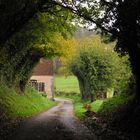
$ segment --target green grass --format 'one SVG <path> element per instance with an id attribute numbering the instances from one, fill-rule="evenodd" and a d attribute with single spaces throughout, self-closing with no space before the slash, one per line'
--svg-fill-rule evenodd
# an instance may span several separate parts
<path id="1" fill-rule="evenodd" d="M 74 112 L 75 116 L 81 119 L 85 116 L 86 109 L 84 108 L 84 104 L 82 103 L 75 103 L 74 106 Z"/>
<path id="2" fill-rule="evenodd" d="M 69 93 L 70 92 L 80 93 L 79 88 L 79 86 L 77 78 L 74 76 L 66 76 L 68 77 L 62 76 L 56 76 L 55 79 L 55 86 L 56 90 L 55 88 L 56 91 Z"/>
<path id="3" fill-rule="evenodd" d="M 97 113 L 102 105 L 104 101 L 102 100 L 97 100 L 91 103 L 88 101 L 82 101 L 79 99 L 77 100 L 75 100 L 74 103 L 74 110 L 75 116 L 76 116 L 81 119 L 84 117 L 85 117 L 85 113 L 87 110 L 83 107 L 87 104 L 91 106 L 91 111 L 92 111 Z"/>
<path id="4" fill-rule="evenodd" d="M 25 93 L 26 94 L 21 94 L 21 95 L 16 93 L 13 89 L 10 89 L 5 86 L 0 85 L 0 108 L 1 106 L 0 115 L 0 121 L 5 120 L 5 121 L 8 120 L 14 119 L 18 117 L 25 117 L 30 116 L 35 113 L 39 112 L 45 109 L 47 109 L 56 104 L 57 103 L 41 96 L 38 92 L 31 88 L 28 88 Z"/>
<path id="5" fill-rule="evenodd" d="M 104 101 L 105 100 L 97 100 L 90 104 L 91 106 L 91 111 L 98 112 L 100 108 Z"/>

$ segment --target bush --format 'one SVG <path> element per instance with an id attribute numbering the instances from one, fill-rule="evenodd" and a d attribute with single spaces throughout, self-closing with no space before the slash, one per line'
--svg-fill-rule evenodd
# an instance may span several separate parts
<path id="1" fill-rule="evenodd" d="M 134 96 L 123 95 L 119 95 L 121 96 L 115 96 L 112 98 L 110 98 L 104 101 L 99 110 L 98 109 L 98 114 L 104 118 L 109 121 L 113 120 L 115 116 L 116 117 L 117 115 L 121 115 L 120 114 L 116 114 L 116 113 L 119 109 L 125 105 L 134 98 L 132 97 Z"/>
<path id="2" fill-rule="evenodd" d="M 90 44 L 85 44 L 80 46 L 75 53 L 68 62 L 68 67 L 71 72 L 77 77 L 79 82 L 82 99 L 91 99 L 89 100 L 93 101 L 94 97 L 95 99 L 97 94 L 101 94 L 106 93 L 109 88 L 111 89 L 114 88 L 117 93 L 119 93 L 127 87 L 129 79 L 131 74 L 130 69 L 128 65 L 127 57 L 124 57 L 120 58 L 117 53 L 114 52 L 112 47 L 104 44 L 100 42 L 94 44 L 94 42 Z"/>

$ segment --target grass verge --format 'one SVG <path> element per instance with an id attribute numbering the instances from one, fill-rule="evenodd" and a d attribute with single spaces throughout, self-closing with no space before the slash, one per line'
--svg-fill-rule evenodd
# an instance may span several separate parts
<path id="1" fill-rule="evenodd" d="M 0 122 L 4 122 L 18 118 L 22 117 L 26 117 L 30 116 L 35 113 L 38 112 L 43 111 L 41 110 L 47 109 L 56 104 L 57 103 L 53 101 L 43 97 L 38 92 L 31 88 L 27 88 L 26 92 L 23 94 L 18 94 L 12 89 L 10 89 L 5 86 L 1 85 L 0 88 L 0 108 L 1 106 L 0 115 Z"/>

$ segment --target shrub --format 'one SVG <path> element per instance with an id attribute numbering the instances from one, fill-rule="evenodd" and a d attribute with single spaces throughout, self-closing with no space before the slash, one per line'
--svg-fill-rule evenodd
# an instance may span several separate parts
<path id="1" fill-rule="evenodd" d="M 128 67 L 127 57 L 124 57 L 120 58 L 117 53 L 115 53 L 111 47 L 100 42 L 95 45 L 93 44 L 95 43 L 81 45 L 76 51 L 76 52 L 68 62 L 68 67 L 71 72 L 77 77 L 79 82 L 82 99 L 90 99 L 92 102 L 95 97 L 100 94 L 106 93 L 109 88 L 111 89 L 114 88 L 117 93 L 119 93 L 127 87 L 129 79 L 131 74 L 129 66 Z"/>
<path id="2" fill-rule="evenodd" d="M 114 119 L 114 117 L 116 117 L 120 115 L 119 112 L 117 115 L 117 111 L 122 108 L 122 107 L 130 102 L 133 98 L 133 96 L 125 95 L 121 94 L 123 95 L 115 96 L 112 98 L 108 98 L 110 99 L 105 100 L 98 111 L 98 114 L 107 120 L 110 121 Z"/>

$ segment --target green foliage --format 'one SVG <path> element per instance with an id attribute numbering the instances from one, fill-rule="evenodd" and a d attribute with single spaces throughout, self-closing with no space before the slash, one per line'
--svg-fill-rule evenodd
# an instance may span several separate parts
<path id="1" fill-rule="evenodd" d="M 24 91 L 26 85 L 32 73 L 33 69 L 42 57 L 47 58 L 52 58 L 56 56 L 59 56 L 63 54 L 63 50 L 62 49 L 64 45 L 63 41 L 71 35 L 74 28 L 70 23 L 70 18 L 66 18 L 65 21 L 65 26 L 62 25 L 62 18 L 64 23 L 64 17 L 70 17 L 70 13 L 66 10 L 60 8 L 62 12 L 57 12 L 56 15 L 45 13 L 39 13 L 25 25 L 23 29 L 18 32 L 11 37 L 0 50 L 1 54 L 0 55 L 0 81 L 10 87 L 13 87 L 17 89 L 17 91 Z M 62 17 L 63 14 L 63 19 Z"/>
<path id="2" fill-rule="evenodd" d="M 69 1 L 65 2 L 65 6 L 67 7 L 71 7 L 71 11 L 73 11 L 78 15 L 85 18 L 90 24 L 89 25 L 93 24 L 92 23 L 96 24 L 97 28 L 97 32 L 106 37 L 106 41 L 108 44 L 108 42 L 116 40 L 117 44 L 115 50 L 123 55 L 129 54 L 132 70 L 132 72 L 135 77 L 136 83 L 135 82 L 136 88 L 135 92 L 132 93 L 136 95 L 136 100 L 139 100 L 140 86 L 140 64 L 138 60 L 140 60 L 140 48 L 139 46 L 140 42 L 140 38 L 139 33 L 140 35 L 140 29 L 139 31 L 140 25 L 137 23 L 140 23 L 140 14 L 139 7 L 140 4 L 138 0 L 97 0 L 91 1 L 93 0 L 88 0 L 80 1 L 80 3 L 75 0 L 74 0 L 70 2 Z M 86 2 L 88 6 L 83 6 Z"/>
<path id="3" fill-rule="evenodd" d="M 133 96 L 123 95 L 123 94 L 119 96 L 115 96 L 112 98 L 110 98 L 103 102 L 103 103 L 100 108 L 98 112 L 98 114 L 107 120 L 110 120 L 114 118 L 112 117 L 116 115 L 115 114 L 119 108 L 120 108 L 124 105 L 126 104 L 133 99 Z"/>
<path id="4" fill-rule="evenodd" d="M 2 123 L 2 122 L 17 118 L 18 117 L 25 117 L 33 115 L 33 113 L 36 113 L 45 109 L 47 109 L 56 104 L 57 103 L 41 96 L 38 92 L 31 88 L 27 88 L 25 94 L 21 95 L 17 94 L 14 89 L 8 88 L 5 86 L 1 85 L 0 88 L 0 104 L 1 108 L 0 113 L 0 123 Z"/>
<path id="5" fill-rule="evenodd" d="M 84 44 L 80 45 L 74 55 L 72 55 L 68 62 L 68 67 L 73 74 L 77 77 L 79 82 L 82 99 L 91 99 L 91 101 L 95 98 L 97 94 L 99 94 L 106 93 L 108 88 L 113 88 L 118 92 L 122 92 L 127 86 L 131 74 L 129 66 L 127 61 L 127 57 L 120 58 L 117 53 L 114 52 L 112 47 L 108 45 L 103 44 L 99 38 L 97 38 L 96 42 L 82 43 Z"/>
<path id="6" fill-rule="evenodd" d="M 81 119 L 85 117 L 86 108 L 85 110 L 83 103 L 78 102 L 80 103 L 75 103 L 74 106 L 74 110 L 75 116 Z"/>

